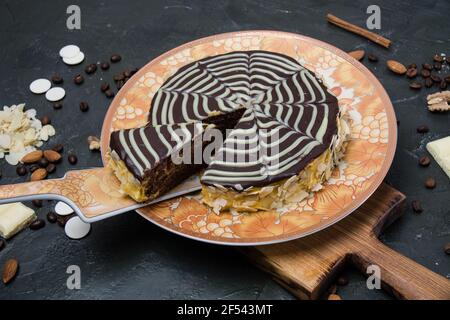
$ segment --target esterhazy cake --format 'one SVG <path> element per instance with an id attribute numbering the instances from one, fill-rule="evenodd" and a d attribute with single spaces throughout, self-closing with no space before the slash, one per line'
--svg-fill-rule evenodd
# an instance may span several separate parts
<path id="1" fill-rule="evenodd" d="M 280 54 L 263 51 L 247 51 L 230 53 L 206 58 L 187 65 L 180 69 L 164 83 L 153 98 L 149 118 L 149 126 L 174 125 L 180 123 L 210 123 L 222 130 L 229 129 L 223 144 L 217 151 L 201 176 L 203 201 L 217 212 L 230 209 L 251 211 L 281 208 L 287 203 L 300 201 L 311 193 L 320 189 L 322 184 L 330 177 L 332 169 L 342 155 L 349 129 L 340 114 L 337 99 L 327 90 L 322 81 L 292 58 Z M 158 177 L 157 169 L 151 169 L 148 173 Z M 152 187 L 146 184 L 143 189 Z M 143 195 L 149 193 L 142 190 Z"/>
<path id="2" fill-rule="evenodd" d="M 196 173 L 205 165 L 201 162 L 196 164 L 193 160 L 188 163 L 183 163 L 181 151 L 188 144 L 192 154 L 188 158 L 193 159 L 193 154 L 203 148 L 202 136 L 205 130 L 214 126 L 198 122 L 152 126 L 114 131 L 111 135 L 109 152 L 110 158 L 108 164 L 120 181 L 120 188 L 137 202 L 149 201 L 165 193 L 190 176 Z"/>

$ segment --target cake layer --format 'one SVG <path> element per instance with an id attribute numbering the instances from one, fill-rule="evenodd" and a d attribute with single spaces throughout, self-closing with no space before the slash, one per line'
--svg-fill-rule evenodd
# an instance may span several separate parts
<path id="1" fill-rule="evenodd" d="M 151 126 L 116 131 L 111 134 L 110 147 L 111 159 L 108 163 L 121 183 L 121 189 L 138 202 L 150 200 L 155 198 L 171 189 L 184 179 L 197 172 L 205 166 L 201 157 L 204 144 L 202 137 L 205 131 L 215 126 L 198 123 L 188 123 Z M 185 154 L 188 150 L 190 154 Z"/>

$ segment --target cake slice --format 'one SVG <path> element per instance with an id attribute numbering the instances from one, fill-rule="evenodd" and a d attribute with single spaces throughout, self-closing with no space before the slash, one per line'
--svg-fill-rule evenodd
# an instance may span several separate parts
<path id="1" fill-rule="evenodd" d="M 139 128 L 125 129 L 113 132 L 110 141 L 110 160 L 108 164 L 122 184 L 119 188 L 138 202 L 150 201 L 169 191 L 185 179 L 197 172 L 204 167 L 204 160 L 197 156 L 202 154 L 204 143 L 202 137 L 206 130 L 215 126 L 196 122 L 194 123 L 186 123 L 165 125 L 147 126 Z"/>

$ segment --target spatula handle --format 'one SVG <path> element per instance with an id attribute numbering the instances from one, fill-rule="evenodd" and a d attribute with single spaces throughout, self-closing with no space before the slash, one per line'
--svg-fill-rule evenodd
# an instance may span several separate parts
<path id="1" fill-rule="evenodd" d="M 78 208 L 78 212 L 87 219 L 91 219 L 108 212 L 131 206 L 135 204 L 131 199 L 119 192 L 119 183 L 112 173 L 104 168 L 94 168 L 92 169 L 69 171 L 63 178 L 57 179 L 51 179 L 15 184 L 6 185 L 0 186 L 0 204 L 37 199 L 57 199 L 65 201 L 69 204 Z"/>
<path id="2" fill-rule="evenodd" d="M 373 265 L 374 269 L 379 268 L 381 281 L 384 288 L 391 291 L 396 298 L 403 299 L 434 300 L 446 300 L 450 299 L 450 280 L 433 272 L 410 259 L 398 253 L 384 245 L 378 239 L 374 238 L 369 245 L 361 251 L 351 254 L 354 264 L 366 274 L 368 266 Z"/>

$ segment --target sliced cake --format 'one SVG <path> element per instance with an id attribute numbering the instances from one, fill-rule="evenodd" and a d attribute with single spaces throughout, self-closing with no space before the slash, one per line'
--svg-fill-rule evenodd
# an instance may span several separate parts
<path id="1" fill-rule="evenodd" d="M 110 160 L 108 164 L 120 181 L 122 190 L 138 202 L 149 201 L 165 193 L 190 176 L 194 174 L 204 167 L 203 159 L 193 156 L 202 152 L 203 146 L 202 134 L 214 125 L 195 123 L 187 123 L 151 126 L 116 131 L 111 134 L 110 145 Z M 191 154 L 183 154 L 187 149 Z"/>

